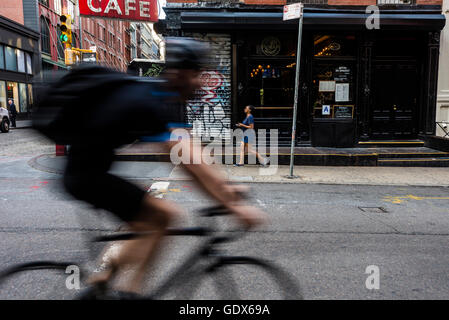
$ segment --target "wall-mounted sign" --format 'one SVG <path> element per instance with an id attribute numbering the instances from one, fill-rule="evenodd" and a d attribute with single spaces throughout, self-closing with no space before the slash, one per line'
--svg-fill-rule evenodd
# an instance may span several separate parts
<path id="1" fill-rule="evenodd" d="M 323 105 L 322 108 L 322 115 L 330 115 L 331 113 L 331 106 L 329 105 Z"/>
<path id="2" fill-rule="evenodd" d="M 264 38 L 261 45 L 261 49 L 264 54 L 268 56 L 275 56 L 279 54 L 281 49 L 281 43 L 279 39 L 275 37 L 268 37 Z"/>
<path id="3" fill-rule="evenodd" d="M 334 105 L 334 113 L 333 118 L 346 119 L 351 119 L 353 118 L 354 110 L 354 105 Z"/>
<path id="4" fill-rule="evenodd" d="M 158 4 L 157 0 L 79 0 L 79 4 L 80 14 L 86 16 L 94 16 L 126 20 L 154 22 L 158 22 Z"/>
<path id="5" fill-rule="evenodd" d="M 337 83 L 335 87 L 335 101 L 338 102 L 348 102 L 349 100 L 349 90 L 350 88 L 349 83 Z"/>
<path id="6" fill-rule="evenodd" d="M 336 88 L 336 82 L 334 81 L 319 81 L 319 92 L 335 92 Z"/>

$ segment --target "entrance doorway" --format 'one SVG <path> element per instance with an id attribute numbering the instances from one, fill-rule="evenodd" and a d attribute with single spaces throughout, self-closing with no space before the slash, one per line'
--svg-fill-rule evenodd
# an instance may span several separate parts
<path id="1" fill-rule="evenodd" d="M 373 98 L 371 110 L 371 139 L 378 140 L 390 140 L 413 139 L 417 138 L 417 119 L 418 83 L 418 70 L 416 61 L 404 61 L 397 60 L 393 61 L 378 61 L 374 62 L 372 88 Z"/>

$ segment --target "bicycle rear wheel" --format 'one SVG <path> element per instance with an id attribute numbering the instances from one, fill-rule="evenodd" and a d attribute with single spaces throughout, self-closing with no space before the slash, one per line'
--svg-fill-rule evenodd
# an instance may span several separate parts
<path id="1" fill-rule="evenodd" d="M 281 268 L 271 263 L 264 260 L 247 257 L 224 257 L 201 272 L 192 277 L 182 286 L 183 290 L 178 290 L 178 299 L 202 299 L 225 300 L 302 300 L 303 298 L 301 290 L 298 281 Z"/>
<path id="2" fill-rule="evenodd" d="M 62 300 L 63 299 L 73 299 L 79 291 L 76 289 L 77 283 L 77 276 L 73 271 L 73 265 L 76 269 L 76 264 L 66 262 L 36 261 L 13 266 L 5 270 L 0 273 L 0 299 L 23 299 L 27 300 L 54 299 Z"/>

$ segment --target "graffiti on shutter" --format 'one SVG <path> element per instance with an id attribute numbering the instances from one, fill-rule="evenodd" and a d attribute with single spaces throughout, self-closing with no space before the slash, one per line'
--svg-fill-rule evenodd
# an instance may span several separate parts
<path id="1" fill-rule="evenodd" d="M 211 52 L 211 57 L 213 62 L 210 67 L 201 74 L 201 87 L 194 99 L 188 101 L 186 107 L 186 118 L 189 124 L 193 125 L 193 134 L 205 141 L 220 139 L 229 139 L 231 124 L 231 40 L 230 35 L 220 34 L 190 34 L 189 36 L 205 41 L 210 44 Z"/>

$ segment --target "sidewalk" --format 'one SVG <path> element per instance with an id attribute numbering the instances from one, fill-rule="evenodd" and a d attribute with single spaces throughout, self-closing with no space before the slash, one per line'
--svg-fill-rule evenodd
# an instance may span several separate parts
<path id="1" fill-rule="evenodd" d="M 16 128 L 13 127 L 9 129 L 13 130 L 16 129 L 20 129 L 31 128 L 32 124 L 32 121 L 30 120 L 19 120 L 17 121 L 16 122 Z"/>
<path id="2" fill-rule="evenodd" d="M 449 170 L 444 168 L 400 167 L 345 167 L 317 166 L 295 166 L 294 174 L 300 177 L 296 179 L 289 179 L 285 177 L 289 172 L 289 166 L 279 166 L 277 172 L 271 175 L 262 175 L 261 167 L 255 166 L 234 167 L 230 165 L 223 165 L 218 167 L 227 179 L 237 182 L 260 183 L 287 183 L 310 184 L 344 184 L 412 186 L 426 186 L 449 187 Z M 169 181 L 174 180 L 190 180 L 181 168 L 170 163 L 162 162 L 130 162 L 118 162 L 113 173 L 132 179 L 149 179 Z M 53 155 L 42 155 L 29 160 L 29 166 L 41 171 L 62 174 L 65 163 L 65 157 L 57 157 Z"/>

